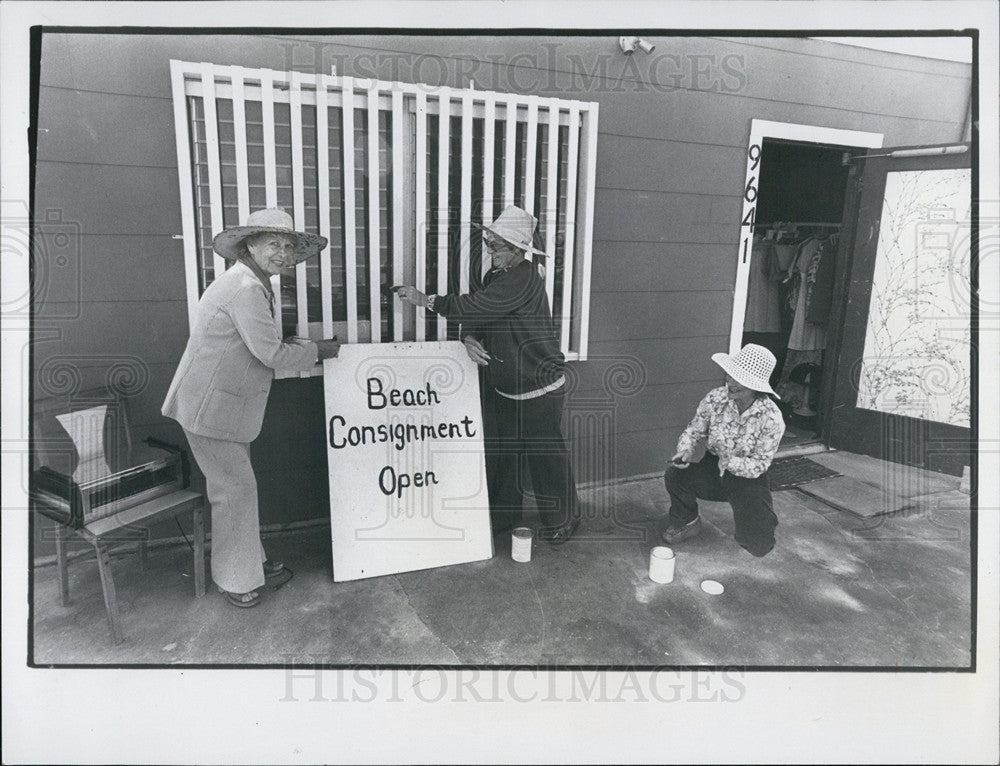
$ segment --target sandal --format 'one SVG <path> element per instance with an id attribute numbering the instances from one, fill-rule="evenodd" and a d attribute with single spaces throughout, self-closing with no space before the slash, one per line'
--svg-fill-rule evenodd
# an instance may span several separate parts
<path id="1" fill-rule="evenodd" d="M 256 591 L 252 591 L 245 593 L 236 593 L 224 591 L 226 598 L 231 605 L 241 608 L 249 608 L 257 606 L 261 600 L 260 594 Z"/>

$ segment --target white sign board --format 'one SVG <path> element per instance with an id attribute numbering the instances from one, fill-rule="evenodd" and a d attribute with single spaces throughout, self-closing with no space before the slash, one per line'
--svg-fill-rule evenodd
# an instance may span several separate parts
<path id="1" fill-rule="evenodd" d="M 478 373 L 460 341 L 342 345 L 338 358 L 324 361 L 326 425 L 334 581 L 338 582 L 487 559 L 493 555 L 485 472 Z"/>

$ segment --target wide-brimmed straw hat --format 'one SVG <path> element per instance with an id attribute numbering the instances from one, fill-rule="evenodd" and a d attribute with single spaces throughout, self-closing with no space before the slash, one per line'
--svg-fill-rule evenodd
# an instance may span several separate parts
<path id="1" fill-rule="evenodd" d="M 716 363 L 738 383 L 755 391 L 764 392 L 777 396 L 776 392 L 770 386 L 769 379 L 774 369 L 776 362 L 775 356 L 765 347 L 755 344 L 747 344 L 734 356 L 724 353 L 717 353 L 712 355 L 712 360 Z"/>
<path id="2" fill-rule="evenodd" d="M 491 224 L 487 225 L 472 222 L 473 226 L 489 232 L 520 249 L 538 255 L 547 256 L 547 253 L 532 246 L 533 237 L 537 223 L 537 219 L 526 211 L 519 207 L 510 204 L 501 213 Z"/>
<path id="3" fill-rule="evenodd" d="M 245 253 L 244 241 L 249 237 L 261 233 L 279 233 L 292 236 L 296 243 L 294 262 L 297 263 L 317 255 L 327 244 L 327 238 L 315 234 L 295 231 L 293 218 L 282 209 L 270 208 L 255 211 L 249 215 L 245 225 L 227 228 L 213 239 L 213 249 L 226 260 L 235 260 Z"/>

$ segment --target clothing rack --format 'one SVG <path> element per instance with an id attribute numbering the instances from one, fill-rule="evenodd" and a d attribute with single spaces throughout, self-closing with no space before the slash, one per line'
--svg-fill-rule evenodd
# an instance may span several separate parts
<path id="1" fill-rule="evenodd" d="M 841 223 L 813 222 L 777 221 L 768 224 L 764 224 L 760 226 L 764 229 L 784 228 L 782 227 L 793 228 L 827 228 L 840 229 Z"/>
<path id="2" fill-rule="evenodd" d="M 779 240 L 785 235 L 796 238 L 805 232 L 817 236 L 831 236 L 840 231 L 841 223 L 813 222 L 776 221 L 769 224 L 760 225 L 755 229 L 755 233 L 765 235 L 769 241 L 776 235 Z"/>

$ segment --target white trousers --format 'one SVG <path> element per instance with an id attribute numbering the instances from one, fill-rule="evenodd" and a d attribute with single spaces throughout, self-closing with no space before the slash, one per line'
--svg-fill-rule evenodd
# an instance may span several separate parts
<path id="1" fill-rule="evenodd" d="M 189 445 L 199 467 L 206 478 L 208 500 L 211 506 L 211 575 L 214 582 L 226 592 L 244 593 L 263 587 L 265 580 L 262 564 L 266 557 L 260 537 L 257 485 L 250 459 L 249 444 L 215 439 L 198 435 L 185 430 Z"/>

